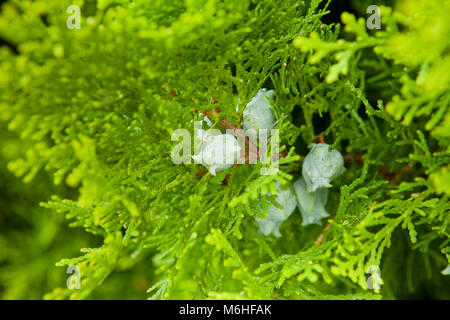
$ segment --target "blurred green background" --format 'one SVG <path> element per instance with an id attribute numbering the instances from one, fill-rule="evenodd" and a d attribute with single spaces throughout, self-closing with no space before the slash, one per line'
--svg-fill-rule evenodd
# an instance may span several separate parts
<path id="1" fill-rule="evenodd" d="M 42 299 L 45 293 L 52 291 L 55 287 L 64 287 L 68 278 L 72 274 L 67 274 L 65 268 L 54 266 L 61 258 L 80 256 L 79 248 L 96 247 L 102 244 L 101 239 L 97 239 L 80 228 L 69 228 L 64 216 L 39 206 L 40 202 L 48 200 L 52 194 L 58 194 L 66 198 L 76 198 L 76 191 L 64 187 L 56 189 L 52 184 L 49 174 L 41 171 L 31 183 L 25 183 L 15 177 L 7 170 L 7 162 L 21 153 L 21 141 L 3 126 L 0 130 L 0 299 Z M 120 271 L 116 272 L 106 279 L 103 285 L 96 289 L 89 298 L 93 299 L 147 299 L 146 290 L 150 287 L 151 261 L 144 259 L 130 271 Z"/>

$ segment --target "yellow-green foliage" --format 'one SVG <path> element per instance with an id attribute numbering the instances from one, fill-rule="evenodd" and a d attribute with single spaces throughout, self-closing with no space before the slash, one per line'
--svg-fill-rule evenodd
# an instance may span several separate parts
<path id="1" fill-rule="evenodd" d="M 89 298 L 216 299 L 309 299 L 450 298 L 449 278 L 439 273 L 449 264 L 450 128 L 450 1 L 402 0 L 392 7 L 381 6 L 381 30 L 366 30 L 363 2 L 347 1 L 347 6 L 363 13 L 359 18 L 343 12 L 342 22 L 324 23 L 338 1 L 261 0 L 57 0 L 10 0 L 3 4 L 0 20 L 0 38 L 5 43 L 0 49 L 0 204 L 6 211 L 0 211 L 0 298 L 84 299 Z M 214 127 L 218 129 L 223 118 L 239 127 L 244 107 L 262 87 L 275 90 L 276 98 L 273 105 L 285 157 L 280 159 L 280 170 L 274 175 L 259 175 L 263 164 L 235 166 L 214 176 L 197 174 L 205 170 L 199 165 L 174 165 L 170 158 L 172 148 L 171 133 L 180 127 L 192 130 L 199 113 L 219 107 Z M 281 238 L 259 234 L 255 216 L 262 217 L 257 205 L 271 199 L 267 191 L 274 191 L 276 182 L 285 183 L 301 177 L 302 159 L 319 134 L 346 158 L 346 171 L 333 182 L 326 208 L 331 218 L 320 225 L 303 226 L 298 209 L 281 225 Z M 77 264 L 81 271 L 81 289 L 66 288 L 66 267 Z M 81 29 L 68 29 L 66 8 L 74 4 L 81 8 Z M 367 289 L 368 268 L 381 268 L 382 290 Z M 11 173 L 24 180 L 13 179 Z"/>

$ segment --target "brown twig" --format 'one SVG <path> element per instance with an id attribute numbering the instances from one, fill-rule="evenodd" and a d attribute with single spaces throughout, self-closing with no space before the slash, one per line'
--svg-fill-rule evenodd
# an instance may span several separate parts
<path id="1" fill-rule="evenodd" d="M 322 232 L 314 243 L 318 245 L 320 245 L 323 240 L 324 236 L 324 233 L 329 230 L 329 229 L 331 225 L 329 222 L 325 227 Z M 334 220 L 334 218 L 330 219 L 333 220 Z"/>
<path id="2" fill-rule="evenodd" d="M 225 178 L 222 180 L 221 184 L 225 186 L 228 186 L 228 183 L 230 178 L 230 174 L 226 174 Z"/>
<path id="3" fill-rule="evenodd" d="M 163 88 L 167 90 L 167 91 L 171 96 L 176 97 L 177 95 L 177 93 L 171 88 L 170 87 L 168 84 L 164 84 L 163 87 Z"/>
<path id="4" fill-rule="evenodd" d="M 209 171 L 202 171 L 204 172 L 199 172 L 195 173 L 194 177 L 197 178 L 198 178 L 207 174 Z"/>
<path id="5" fill-rule="evenodd" d="M 316 138 L 316 142 L 319 143 L 325 143 L 325 141 L 323 135 L 318 135 Z"/>

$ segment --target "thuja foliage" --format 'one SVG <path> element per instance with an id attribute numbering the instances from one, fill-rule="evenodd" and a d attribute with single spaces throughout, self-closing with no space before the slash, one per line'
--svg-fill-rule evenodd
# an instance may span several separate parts
<path id="1" fill-rule="evenodd" d="M 5 44 L 0 49 L 1 190 L 0 295 L 5 298 L 83 299 L 88 298 L 212 299 L 337 299 L 450 298 L 449 277 L 440 273 L 449 265 L 450 127 L 450 1 L 418 0 L 380 2 L 381 30 L 367 30 L 365 8 L 376 1 L 349 1 L 346 8 L 355 14 L 338 12 L 338 1 L 255 0 L 77 0 L 43 1 L 10 0 L 3 4 L 0 20 L 0 36 Z M 274 90 L 273 110 L 280 135 L 280 154 L 271 155 L 272 163 L 240 164 L 211 176 L 200 164 L 174 164 L 171 159 L 173 131 L 182 128 L 194 131 L 193 122 L 209 114 L 214 128 L 224 130 L 223 123 L 240 128 L 244 107 L 261 88 Z M 322 140 L 344 155 L 346 171 L 331 183 L 325 210 L 330 214 L 321 224 L 303 225 L 299 208 L 280 227 L 281 238 L 259 233 L 255 217 L 264 218 L 267 211 L 257 209 L 261 203 L 274 202 L 277 183 L 289 185 L 302 176 L 302 164 L 310 145 Z M 66 288 L 66 267 L 74 265 L 80 267 L 81 285 L 79 289 Z M 81 7 L 80 29 L 67 27 L 69 5 Z M 271 167 L 275 161 L 280 167 L 269 175 L 261 175 L 261 167 Z M 371 286 L 368 277 L 379 277 L 380 288 Z"/>

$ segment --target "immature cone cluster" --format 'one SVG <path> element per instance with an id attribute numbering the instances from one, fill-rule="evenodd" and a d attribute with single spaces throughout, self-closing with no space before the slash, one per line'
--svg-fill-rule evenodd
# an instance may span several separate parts
<path id="1" fill-rule="evenodd" d="M 310 151 L 303 161 L 302 174 L 306 182 L 308 192 L 313 192 L 322 187 L 328 188 L 332 186 L 329 182 L 339 176 L 345 171 L 343 158 L 339 151 L 335 149 L 329 152 L 329 145 L 324 143 L 317 144 L 312 144 Z"/>
<path id="2" fill-rule="evenodd" d="M 278 191 L 276 200 L 282 207 L 281 209 L 272 205 L 269 209 L 269 213 L 264 219 L 256 218 L 259 225 L 259 232 L 265 235 L 272 234 L 278 237 L 280 236 L 279 227 L 291 214 L 297 204 L 302 215 L 302 225 L 320 224 L 321 220 L 329 216 L 325 208 L 328 196 L 328 189 L 331 185 L 330 182 L 339 176 L 345 171 L 343 158 L 339 151 L 335 150 L 329 151 L 329 145 L 323 143 L 319 144 L 313 144 L 311 150 L 305 158 L 303 165 L 303 177 L 298 179 L 293 185 L 295 196 L 291 191 L 290 186 L 285 186 L 285 189 L 281 189 L 277 186 Z"/>
<path id="3" fill-rule="evenodd" d="M 276 202 L 282 207 L 280 208 L 271 204 L 268 208 L 268 213 L 265 218 L 255 218 L 259 225 L 259 232 L 267 236 L 272 234 L 277 237 L 281 236 L 279 229 L 280 225 L 291 215 L 297 205 L 303 217 L 302 225 L 320 224 L 321 220 L 329 216 L 325 208 L 328 196 L 328 188 L 332 186 L 331 181 L 339 176 L 345 171 L 343 158 L 339 151 L 335 150 L 329 151 L 329 145 L 324 143 L 311 144 L 311 150 L 305 158 L 302 169 L 303 177 L 297 180 L 293 186 L 295 194 L 291 191 L 291 186 L 282 186 L 277 182 Z M 211 134 L 199 129 L 196 138 L 202 143 L 195 151 L 194 160 L 208 168 L 209 172 L 213 175 L 232 166 L 238 159 L 241 149 L 237 140 L 234 136 L 227 134 Z M 243 113 L 243 126 L 245 130 L 271 129 L 275 122 L 275 117 L 270 107 L 275 91 L 262 88 L 257 94 L 247 105 Z"/>
<path id="4" fill-rule="evenodd" d="M 197 148 L 194 150 L 195 154 L 192 158 L 194 159 L 195 163 L 201 164 L 206 167 L 212 175 L 216 175 L 217 172 L 225 170 L 232 166 L 237 161 L 240 154 L 241 148 L 238 141 L 234 136 L 227 134 L 213 134 L 207 133 L 203 130 L 198 130 L 195 139 L 200 140 L 200 144 L 197 144 Z M 275 91 L 262 88 L 257 94 L 247 105 L 243 113 L 243 126 L 245 130 L 253 129 L 257 130 L 262 129 L 270 130 L 275 122 L 275 118 L 270 107 L 271 103 L 269 99 L 273 99 Z M 211 121 L 205 115 L 204 119 L 210 127 Z"/>
<path id="5" fill-rule="evenodd" d="M 243 112 L 243 128 L 246 130 L 253 129 L 257 130 L 264 129 L 271 130 L 275 122 L 275 118 L 273 112 L 270 107 L 271 105 L 271 101 L 274 97 L 274 90 L 269 90 L 262 88 L 250 102 L 246 106 Z"/>
<path id="6" fill-rule="evenodd" d="M 281 236 L 279 229 L 281 225 L 292 213 L 294 211 L 297 204 L 295 196 L 291 190 L 288 186 L 283 189 L 277 181 L 276 186 L 277 190 L 276 197 L 276 202 L 283 207 L 279 208 L 273 205 L 273 204 L 268 207 L 268 213 L 265 218 L 255 218 L 259 225 L 259 232 L 266 236 L 272 234 L 277 237 Z M 259 209 L 262 211 L 262 208 Z"/>
<path id="7" fill-rule="evenodd" d="M 325 208 L 327 203 L 328 193 L 328 189 L 324 188 L 320 188 L 313 192 L 307 192 L 307 185 L 304 178 L 300 178 L 295 182 L 293 186 L 297 199 L 299 208 L 303 218 L 302 225 L 316 224 L 320 224 L 322 218 L 325 218 L 329 216 Z"/>
<path id="8" fill-rule="evenodd" d="M 199 130 L 196 138 L 202 140 L 197 154 L 192 157 L 196 163 L 201 164 L 206 167 L 213 176 L 215 176 L 217 172 L 225 170 L 229 168 L 237 161 L 240 154 L 241 148 L 236 138 L 229 134 L 216 134 L 206 133 L 202 130 Z"/>
<path id="9" fill-rule="evenodd" d="M 296 193 L 300 211 L 302 215 L 303 219 L 302 225 L 316 224 L 320 224 L 321 219 L 329 216 L 325 208 L 327 202 L 328 192 L 327 188 L 331 187 L 331 181 L 338 177 L 345 171 L 343 158 L 339 151 L 335 150 L 329 151 L 329 145 L 324 143 L 312 144 L 311 149 L 307 156 L 305 157 L 302 169 L 303 178 L 297 180 L 294 185 L 294 189 Z"/>

